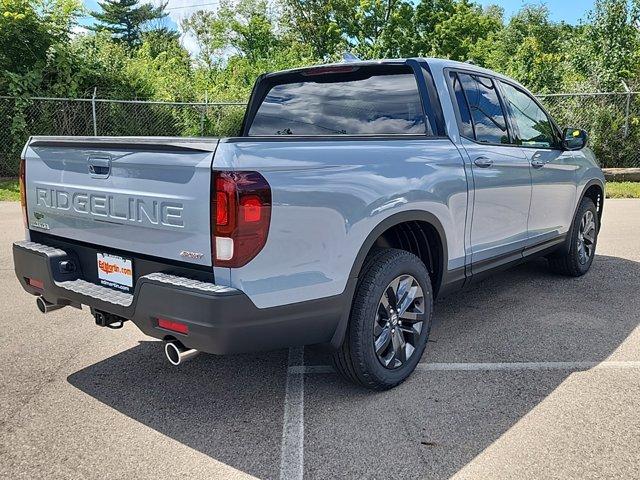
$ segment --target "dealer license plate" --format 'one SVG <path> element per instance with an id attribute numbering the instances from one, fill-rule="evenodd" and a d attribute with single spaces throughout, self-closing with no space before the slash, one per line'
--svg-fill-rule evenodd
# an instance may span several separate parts
<path id="1" fill-rule="evenodd" d="M 97 253 L 98 278 L 102 285 L 125 291 L 129 291 L 133 286 L 133 275 L 132 260 L 124 257 L 103 253 Z"/>

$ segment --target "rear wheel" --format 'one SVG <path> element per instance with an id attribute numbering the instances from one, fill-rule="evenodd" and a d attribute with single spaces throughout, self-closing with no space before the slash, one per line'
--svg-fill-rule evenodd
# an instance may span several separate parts
<path id="1" fill-rule="evenodd" d="M 597 237 L 599 229 L 599 220 L 596 207 L 593 201 L 589 198 L 585 197 L 581 202 L 575 216 L 571 231 L 569 232 L 570 238 L 570 247 L 568 252 L 563 254 L 557 254 L 549 258 L 549 264 L 552 270 L 563 275 L 578 277 L 584 275 L 589 269 L 594 259 L 597 242 Z"/>
<path id="2" fill-rule="evenodd" d="M 343 344 L 333 355 L 335 368 L 348 380 L 374 390 L 384 390 L 394 387 L 406 379 L 415 368 L 426 346 L 431 324 L 433 303 L 431 284 L 427 269 L 417 256 L 405 251 L 393 249 L 384 249 L 376 252 L 366 261 L 356 291 L 351 311 L 349 323 Z"/>

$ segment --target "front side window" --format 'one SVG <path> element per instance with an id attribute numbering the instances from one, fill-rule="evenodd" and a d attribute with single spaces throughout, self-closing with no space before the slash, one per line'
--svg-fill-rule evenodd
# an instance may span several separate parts
<path id="1" fill-rule="evenodd" d="M 458 75 L 467 100 L 473 123 L 474 132 L 476 141 L 483 143 L 496 144 L 509 144 L 509 137 L 505 117 L 497 92 L 496 87 L 492 79 L 483 76 L 459 73 Z"/>
<path id="2" fill-rule="evenodd" d="M 256 114 L 248 132 L 250 136 L 297 135 L 309 136 L 340 135 L 432 134 L 426 124 L 416 80 L 412 70 L 404 66 L 395 66 L 384 69 L 372 67 L 354 67 L 353 72 L 325 73 L 321 75 L 299 74 L 294 81 L 274 85 L 267 93 Z"/>
<path id="3" fill-rule="evenodd" d="M 524 92 L 509 84 L 502 82 L 506 102 L 511 113 L 518 127 L 518 134 L 517 143 L 527 147 L 550 148 L 555 144 L 554 128 L 550 120 L 546 114 L 530 96 Z"/>

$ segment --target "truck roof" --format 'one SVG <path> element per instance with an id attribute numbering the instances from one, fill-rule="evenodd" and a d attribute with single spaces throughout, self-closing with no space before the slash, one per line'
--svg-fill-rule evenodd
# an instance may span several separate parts
<path id="1" fill-rule="evenodd" d="M 448 59 L 433 57 L 409 57 L 405 58 L 381 59 L 341 62 L 337 62 L 311 65 L 267 73 L 267 76 L 277 75 L 289 73 L 302 72 L 310 69 L 325 68 L 347 66 L 365 66 L 382 65 L 386 64 L 395 65 L 403 64 L 412 59 L 414 60 L 425 61 L 433 68 L 464 68 L 468 70 L 481 72 L 504 78 L 509 78 L 499 73 L 468 62 L 461 62 Z"/>
<path id="2" fill-rule="evenodd" d="M 407 58 L 382 59 L 329 63 L 312 65 L 268 73 L 263 76 L 268 78 L 291 73 L 303 72 L 312 69 L 337 67 L 352 66 L 369 66 L 389 64 L 390 65 L 400 65 L 411 59 L 421 61 L 427 62 L 431 69 L 438 70 L 446 68 L 457 68 L 486 74 L 513 82 L 519 84 L 518 82 L 502 74 L 476 65 L 472 63 L 464 62 L 441 58 L 431 57 L 409 57 Z"/>

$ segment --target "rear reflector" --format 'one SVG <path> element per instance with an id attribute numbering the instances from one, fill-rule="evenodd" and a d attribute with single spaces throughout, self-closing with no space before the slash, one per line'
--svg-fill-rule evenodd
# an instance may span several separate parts
<path id="1" fill-rule="evenodd" d="M 160 318 L 158 318 L 158 326 L 161 328 L 183 334 L 188 334 L 189 328 L 188 330 L 188 325 L 178 322 Z"/>
<path id="2" fill-rule="evenodd" d="M 33 287 L 38 289 L 43 290 L 44 286 L 43 281 L 37 279 L 31 278 L 27 278 L 27 281 L 29 285 Z"/>

